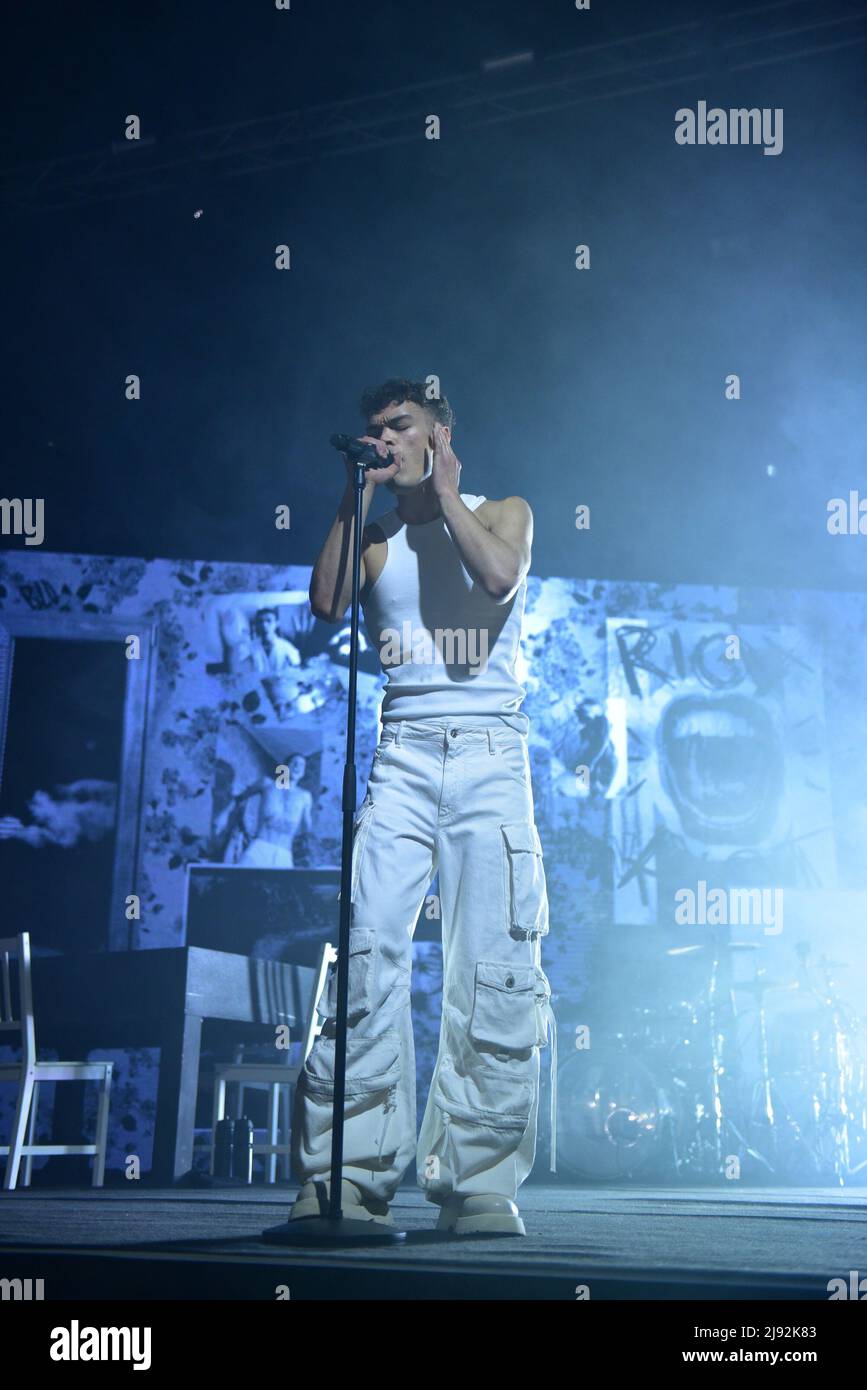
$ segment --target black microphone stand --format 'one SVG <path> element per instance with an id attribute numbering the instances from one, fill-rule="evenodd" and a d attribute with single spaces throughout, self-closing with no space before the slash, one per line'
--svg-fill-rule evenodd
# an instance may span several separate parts
<path id="1" fill-rule="evenodd" d="M 337 970 L 337 997 L 330 1189 L 327 1216 L 291 1219 L 262 1232 L 264 1242 L 285 1245 L 386 1244 L 406 1240 L 405 1232 L 378 1222 L 344 1217 L 341 1211 L 348 1003 L 348 970 L 351 911 L 352 858 L 357 791 L 355 756 L 356 698 L 357 690 L 362 504 L 366 467 L 385 466 L 371 445 L 354 459 L 354 526 L 352 564 L 351 629 L 345 766 L 343 777 L 342 810 L 343 815 L 340 906 Z"/>

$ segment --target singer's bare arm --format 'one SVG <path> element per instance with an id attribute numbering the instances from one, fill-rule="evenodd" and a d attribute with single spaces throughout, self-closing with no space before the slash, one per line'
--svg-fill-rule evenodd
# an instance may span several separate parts
<path id="1" fill-rule="evenodd" d="M 533 515 L 528 503 L 522 497 L 512 496 L 499 501 L 487 500 L 473 512 L 458 495 L 447 494 L 439 496 L 442 511 L 465 568 L 498 604 L 505 604 L 512 599 L 529 571 L 533 533 Z"/>
<path id="2" fill-rule="evenodd" d="M 529 572 L 533 534 L 533 515 L 528 503 L 522 497 L 512 496 L 499 501 L 487 500 L 472 512 L 459 495 L 460 462 L 451 446 L 449 433 L 438 423 L 432 433 L 433 459 L 431 479 L 441 510 L 465 567 L 473 577 L 499 605 L 510 601 Z"/>
<path id="3" fill-rule="evenodd" d="M 351 565 L 354 539 L 355 505 L 352 466 L 347 464 L 347 484 L 334 521 L 313 569 L 309 591 L 311 609 L 316 617 L 331 623 L 339 623 L 350 604 L 352 580 Z M 362 543 L 360 585 L 363 590 L 368 578 L 366 558 L 379 537 L 378 549 L 386 550 L 387 543 L 374 524 L 370 529 L 364 525 L 376 486 L 392 477 L 397 470 L 396 464 L 388 467 L 367 471 L 362 498 Z M 363 436 L 364 441 L 375 445 L 382 456 L 387 458 L 387 450 L 381 442 L 369 436 Z"/>

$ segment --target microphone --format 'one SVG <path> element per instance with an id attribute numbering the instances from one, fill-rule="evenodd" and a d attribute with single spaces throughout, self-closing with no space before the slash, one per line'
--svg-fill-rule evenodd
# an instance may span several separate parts
<path id="1" fill-rule="evenodd" d="M 374 445 L 362 441 L 346 434 L 337 433 L 330 436 L 330 442 L 333 447 L 350 458 L 354 462 L 361 462 L 371 468 L 385 468 L 390 466 L 394 460 L 388 457 L 384 458 L 380 456 Z"/>

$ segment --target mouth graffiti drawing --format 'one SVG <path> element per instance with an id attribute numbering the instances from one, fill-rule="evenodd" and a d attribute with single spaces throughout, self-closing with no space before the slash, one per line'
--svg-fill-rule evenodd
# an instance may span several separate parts
<path id="1" fill-rule="evenodd" d="M 760 841 L 770 832 L 783 790 L 784 766 L 783 750 L 769 713 L 758 703 L 741 695 L 717 698 L 690 696 L 672 700 L 658 724 L 658 752 L 661 781 L 680 817 L 684 833 L 706 842 L 750 844 Z"/>

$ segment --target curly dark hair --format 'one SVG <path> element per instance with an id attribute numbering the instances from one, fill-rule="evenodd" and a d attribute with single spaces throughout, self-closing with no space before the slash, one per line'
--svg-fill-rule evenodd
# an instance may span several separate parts
<path id="1" fill-rule="evenodd" d="M 366 419 L 382 410 L 392 402 L 412 401 L 426 409 L 440 423 L 452 429 L 454 422 L 454 413 L 446 397 L 442 396 L 432 399 L 428 397 L 426 383 L 402 378 L 390 379 L 378 386 L 366 388 L 362 394 L 360 404 L 361 412 Z"/>

